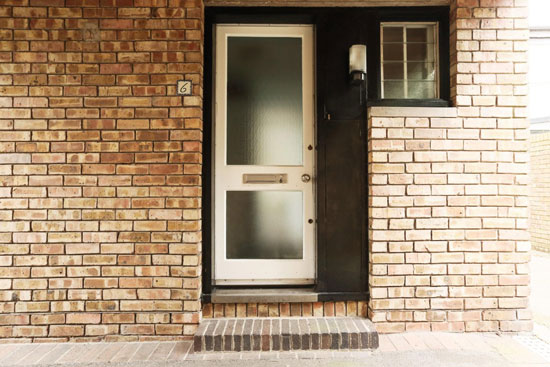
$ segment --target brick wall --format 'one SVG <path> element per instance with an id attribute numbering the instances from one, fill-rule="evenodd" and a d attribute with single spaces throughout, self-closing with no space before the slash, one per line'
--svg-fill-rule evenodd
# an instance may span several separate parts
<path id="1" fill-rule="evenodd" d="M 544 251 L 550 252 L 550 154 L 550 132 L 538 134 L 532 134 L 530 140 L 530 161 L 531 165 L 530 170 L 530 207 L 529 226 L 531 241 L 533 248 Z"/>
<path id="2" fill-rule="evenodd" d="M 530 328 L 530 315 L 528 311 L 529 278 L 528 274 L 529 246 L 526 224 L 527 212 L 525 152 L 516 152 L 508 148 L 497 150 L 499 139 L 483 139 L 484 134 L 496 130 L 480 128 L 478 122 L 459 116 L 457 108 L 371 108 L 369 147 L 369 165 L 370 291 L 369 314 L 380 332 L 393 332 L 406 330 L 503 331 L 525 330 Z M 507 145 L 514 142 L 503 140 Z"/>
<path id="3" fill-rule="evenodd" d="M 370 286 L 372 298 L 369 304 L 369 314 L 381 332 L 412 330 L 491 331 L 511 331 L 528 330 L 532 327 L 528 308 L 529 282 L 528 268 L 530 244 L 527 230 L 528 204 L 528 135 L 526 115 L 526 92 L 527 2 L 522 0 L 456 0 L 451 6 L 451 55 L 452 93 L 456 108 L 371 108 L 369 122 L 369 166 Z"/>
<path id="4" fill-rule="evenodd" d="M 197 0 L 4 0 L 0 4 L 0 197 L 0 337 L 38 339 L 47 338 L 93 340 L 111 335 L 111 339 L 138 339 L 191 336 L 199 319 L 200 270 L 201 140 L 202 2 Z M 183 98 L 176 95 L 175 84 L 178 79 L 193 80 L 193 96 Z"/>
<path id="5" fill-rule="evenodd" d="M 6 0 L 0 4 L 0 169 L 0 337 L 33 340 L 56 339 L 71 340 L 175 338 L 192 336 L 200 317 L 201 222 L 202 38 L 203 1 L 199 0 Z M 531 326 L 527 302 L 529 294 L 527 212 L 526 52 L 527 32 L 525 0 L 454 0 L 451 5 L 451 88 L 455 108 L 370 108 L 369 163 L 370 293 L 369 314 L 381 332 L 421 329 L 462 331 L 501 330 L 528 330 Z M 323 311 L 324 315 L 353 312 L 354 303 L 252 305 L 246 307 L 247 316 L 307 314 Z M 204 315 L 225 316 L 244 312 L 242 305 L 206 305 Z M 194 81 L 193 97 L 176 97 L 175 81 L 183 78 Z M 356 303 L 355 312 L 363 314 L 363 303 Z"/>

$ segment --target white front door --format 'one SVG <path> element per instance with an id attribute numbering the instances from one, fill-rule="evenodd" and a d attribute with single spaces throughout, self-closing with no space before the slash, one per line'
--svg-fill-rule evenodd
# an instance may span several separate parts
<path id="1" fill-rule="evenodd" d="M 216 284 L 260 285 L 265 284 L 312 284 L 315 280 L 314 132 L 314 92 L 313 27 L 297 25 L 217 25 L 215 31 L 215 66 L 214 191 L 214 224 L 213 279 Z"/>

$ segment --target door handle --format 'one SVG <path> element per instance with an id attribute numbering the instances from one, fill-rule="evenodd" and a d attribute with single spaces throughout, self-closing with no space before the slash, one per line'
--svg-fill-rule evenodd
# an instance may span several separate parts
<path id="1" fill-rule="evenodd" d="M 308 174 L 303 174 L 301 177 L 302 182 L 307 183 L 311 180 L 311 176 Z"/>

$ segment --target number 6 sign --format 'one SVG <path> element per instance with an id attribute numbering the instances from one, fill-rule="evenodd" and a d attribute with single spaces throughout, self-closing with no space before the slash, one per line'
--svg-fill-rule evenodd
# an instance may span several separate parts
<path id="1" fill-rule="evenodd" d="M 192 81 L 180 80 L 178 81 L 177 82 L 177 94 L 180 95 L 192 95 Z"/>

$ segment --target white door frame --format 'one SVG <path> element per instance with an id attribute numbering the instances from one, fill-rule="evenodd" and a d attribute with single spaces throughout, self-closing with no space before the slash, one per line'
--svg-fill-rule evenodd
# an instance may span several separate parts
<path id="1" fill-rule="evenodd" d="M 214 164 L 212 177 L 214 192 L 212 267 L 214 284 L 256 285 L 269 284 L 311 284 L 315 282 L 316 271 L 315 234 L 315 167 L 314 114 L 314 49 L 313 40 L 314 34 L 312 25 L 215 25 L 215 77 L 213 147 Z M 302 72 L 303 144 L 302 150 L 303 166 L 243 166 L 226 164 L 227 88 L 227 40 L 229 36 L 260 37 L 289 37 L 302 39 Z M 303 258 L 294 260 L 282 259 L 226 259 L 225 252 L 226 228 L 226 191 L 263 191 L 265 190 L 284 191 L 301 191 L 303 195 Z M 280 184 L 243 184 L 243 174 L 287 174 L 287 182 Z M 301 182 L 304 174 L 310 175 L 312 179 L 307 183 Z"/>

